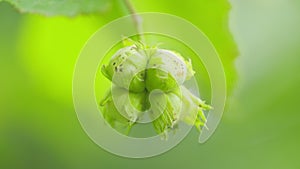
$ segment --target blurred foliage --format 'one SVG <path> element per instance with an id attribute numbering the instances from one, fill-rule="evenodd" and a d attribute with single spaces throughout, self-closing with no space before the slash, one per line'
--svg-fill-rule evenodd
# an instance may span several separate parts
<path id="1" fill-rule="evenodd" d="M 185 140 L 169 152 L 153 158 L 136 160 L 118 157 L 101 149 L 90 140 L 81 128 L 73 109 L 71 92 L 72 88 L 72 77 L 75 61 L 82 46 L 95 31 L 110 21 L 126 14 L 126 10 L 120 1 L 114 0 L 105 12 L 100 15 L 96 14 L 82 15 L 72 18 L 58 17 L 48 17 L 32 14 L 21 14 L 7 3 L 0 2 L 0 158 L 0 168 L 11 169 L 28 168 L 32 169 L 37 168 L 134 168 L 244 168 L 284 168 L 295 169 L 300 168 L 298 156 L 300 150 L 299 121 L 300 116 L 298 107 L 300 78 L 298 74 L 300 61 L 300 52 L 299 48 L 300 38 L 300 5 L 298 1 L 288 0 L 261 0 L 247 1 L 231 0 L 232 8 L 230 15 L 230 26 L 241 55 L 235 64 L 239 75 L 239 80 L 230 101 L 230 107 L 224 115 L 220 126 L 212 138 L 206 143 L 202 145 L 197 143 L 198 134 L 194 129 Z M 198 1 L 146 1 L 131 0 L 138 12 L 165 12 L 177 15 L 190 21 L 202 30 L 209 37 L 216 47 L 224 64 L 231 89 L 235 76 L 233 65 L 237 52 L 228 28 L 228 14 L 230 7 L 227 1 L 223 0 L 211 1 L 202 0 Z"/>
<path id="2" fill-rule="evenodd" d="M 21 12 L 26 12 L 46 15 L 49 16 L 57 15 L 74 16 L 79 14 L 100 13 L 106 12 L 111 6 L 111 4 L 110 0 L 75 0 L 77 1 L 71 0 L 18 0 L 3 0 L 10 3 Z"/>

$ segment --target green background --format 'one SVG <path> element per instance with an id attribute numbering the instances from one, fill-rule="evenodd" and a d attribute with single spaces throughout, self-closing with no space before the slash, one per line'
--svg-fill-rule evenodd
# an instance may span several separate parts
<path id="1" fill-rule="evenodd" d="M 83 45 L 96 30 L 110 21 L 128 13 L 118 1 L 113 1 L 111 9 L 100 15 L 81 15 L 69 18 L 59 16 L 47 17 L 36 14 L 21 14 L 7 3 L 0 2 L 0 168 L 7 169 L 64 168 L 68 169 L 93 168 L 216 168 L 250 168 L 295 169 L 300 168 L 299 158 L 300 154 L 300 125 L 299 121 L 300 67 L 300 3 L 296 0 L 251 0 L 246 1 L 230 0 L 231 11 L 228 2 L 221 0 L 211 2 L 206 0 L 196 1 L 143 1 L 133 0 L 132 2 L 138 12 L 164 12 L 177 15 L 190 21 L 203 30 L 214 43 L 224 62 L 230 90 L 227 107 L 222 120 L 217 130 L 207 143 L 201 144 L 197 143 L 199 133 L 194 129 L 180 144 L 170 151 L 155 157 L 144 159 L 131 159 L 119 157 L 102 150 L 89 139 L 82 129 L 77 119 L 72 102 L 72 76 L 76 59 Z M 233 64 L 236 69 L 237 77 L 234 84 L 234 71 L 230 69 L 231 60 L 238 55 Z M 226 33 L 228 28 L 231 32 L 236 44 L 237 50 L 232 40 Z"/>

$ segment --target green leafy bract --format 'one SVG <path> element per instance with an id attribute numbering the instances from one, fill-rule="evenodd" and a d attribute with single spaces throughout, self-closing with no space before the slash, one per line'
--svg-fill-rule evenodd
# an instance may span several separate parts
<path id="1" fill-rule="evenodd" d="M 131 46 L 120 49 L 116 53 L 111 59 L 108 65 L 106 67 L 104 64 L 101 70 L 104 75 L 115 84 L 118 86 L 128 89 L 131 91 L 136 92 L 143 92 L 145 89 L 145 81 L 144 83 L 145 75 L 145 68 L 147 64 L 148 58 L 148 57 L 143 50 L 139 49 L 135 46 Z"/>

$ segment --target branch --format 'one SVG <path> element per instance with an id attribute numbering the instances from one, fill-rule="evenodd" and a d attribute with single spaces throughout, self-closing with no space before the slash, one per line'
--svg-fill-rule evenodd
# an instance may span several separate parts
<path id="1" fill-rule="evenodd" d="M 138 39 L 142 42 L 144 42 L 144 39 L 142 33 L 142 19 L 136 12 L 132 4 L 129 0 L 124 0 L 126 6 L 128 10 L 132 17 L 132 19 L 135 25 L 138 35 Z"/>

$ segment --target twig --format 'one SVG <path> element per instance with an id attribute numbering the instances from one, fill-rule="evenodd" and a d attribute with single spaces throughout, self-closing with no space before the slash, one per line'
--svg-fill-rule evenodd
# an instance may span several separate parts
<path id="1" fill-rule="evenodd" d="M 124 0 L 126 6 L 132 17 L 132 19 L 135 25 L 138 35 L 138 39 L 142 42 L 144 42 L 144 39 L 142 33 L 142 19 L 136 12 L 132 4 L 131 4 L 130 0 Z"/>

